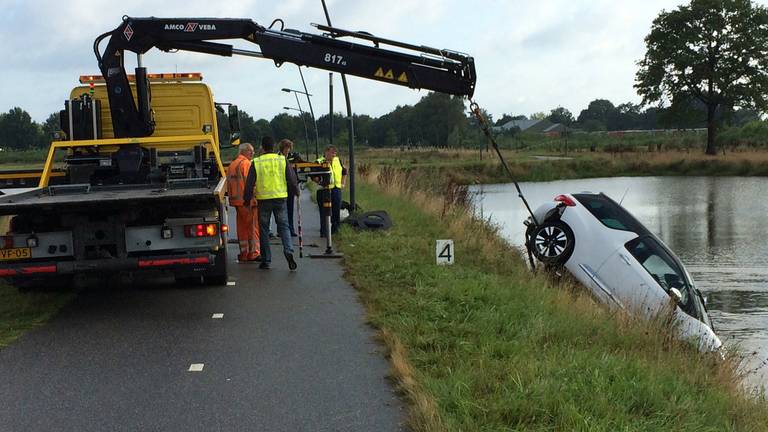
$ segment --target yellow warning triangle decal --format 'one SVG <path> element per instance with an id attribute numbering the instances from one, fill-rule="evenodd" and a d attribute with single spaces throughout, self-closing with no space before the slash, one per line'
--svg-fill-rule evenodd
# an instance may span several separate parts
<path id="1" fill-rule="evenodd" d="M 388 79 L 394 79 L 394 75 L 392 69 L 388 70 L 384 77 Z"/>
<path id="2" fill-rule="evenodd" d="M 377 71 L 376 71 L 374 76 L 377 77 L 384 77 L 384 73 L 382 68 L 380 66 Z"/>
<path id="3" fill-rule="evenodd" d="M 407 75 L 404 71 L 398 78 L 399 83 L 400 82 L 407 83 L 408 81 Z"/>

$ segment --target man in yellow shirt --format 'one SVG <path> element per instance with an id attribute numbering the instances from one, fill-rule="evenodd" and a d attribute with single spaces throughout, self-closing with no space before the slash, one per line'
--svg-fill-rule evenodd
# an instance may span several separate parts
<path id="1" fill-rule="evenodd" d="M 336 234 L 340 224 L 340 213 L 342 197 L 342 190 L 345 185 L 347 173 L 346 169 L 342 164 L 338 155 L 337 147 L 330 145 L 325 148 L 324 156 L 317 160 L 318 163 L 329 162 L 331 170 L 330 189 L 332 209 L 331 210 L 331 233 Z M 326 228 L 323 207 L 324 194 L 327 193 L 325 189 L 318 189 L 316 196 L 320 214 L 321 224 L 321 237 L 326 237 Z"/>
<path id="2" fill-rule="evenodd" d="M 275 143 L 272 137 L 266 136 L 262 138 L 262 154 L 254 159 L 247 177 L 244 198 L 244 202 L 248 203 L 255 197 L 258 204 L 260 239 L 260 245 L 262 261 L 259 267 L 263 269 L 269 269 L 271 264 L 271 253 L 269 239 L 269 229 L 271 217 L 274 216 L 282 242 L 284 255 L 291 271 L 295 270 L 297 266 L 293 256 L 292 240 L 287 219 L 287 198 L 290 191 L 297 196 L 299 191 L 297 178 L 295 172 L 287 161 L 285 157 L 275 152 Z"/>

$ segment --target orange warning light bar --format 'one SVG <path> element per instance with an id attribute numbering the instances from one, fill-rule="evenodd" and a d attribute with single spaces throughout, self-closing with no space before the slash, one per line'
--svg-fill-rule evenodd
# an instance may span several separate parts
<path id="1" fill-rule="evenodd" d="M 152 73 L 146 75 L 151 82 L 176 81 L 202 81 L 203 77 L 201 73 Z M 100 75 L 80 75 L 79 80 L 80 84 L 96 83 L 104 83 L 105 79 Z M 127 79 L 133 83 L 135 80 L 135 75 L 129 74 Z"/>

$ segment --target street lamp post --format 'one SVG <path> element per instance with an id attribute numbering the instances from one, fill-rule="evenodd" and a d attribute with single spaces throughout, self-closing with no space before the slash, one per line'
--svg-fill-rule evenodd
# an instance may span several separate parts
<path id="1" fill-rule="evenodd" d="M 307 126 L 306 124 L 305 113 L 301 108 L 299 103 L 299 109 L 285 106 L 283 109 L 288 110 L 299 111 L 302 119 L 303 124 L 305 131 L 305 148 L 307 156 L 308 156 L 309 150 L 309 138 Z M 289 155 L 284 155 L 287 156 Z"/>
<path id="2" fill-rule="evenodd" d="M 282 91 L 288 93 L 293 93 L 296 98 L 297 105 L 301 108 L 298 97 L 298 94 L 302 94 L 306 96 L 310 108 L 310 112 L 314 126 L 315 136 L 315 146 L 316 158 L 320 157 L 319 156 L 318 141 L 319 141 L 317 125 L 316 118 L 315 118 L 311 102 L 311 97 L 312 95 L 305 91 L 294 90 L 287 88 L 283 88 Z M 302 82 L 303 80 L 303 73 L 302 75 Z M 300 67 L 299 69 L 300 73 L 301 71 Z M 306 91 L 306 84 L 305 89 Z"/>

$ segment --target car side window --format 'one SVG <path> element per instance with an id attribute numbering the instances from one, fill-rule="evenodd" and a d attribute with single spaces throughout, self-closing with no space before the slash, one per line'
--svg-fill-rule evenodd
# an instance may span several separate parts
<path id="1" fill-rule="evenodd" d="M 667 292 L 672 288 L 677 288 L 683 296 L 679 304 L 682 309 L 688 311 L 691 302 L 690 295 L 690 290 L 687 284 L 681 268 L 676 263 L 674 259 L 651 237 L 640 237 L 629 242 L 625 245 L 627 250 L 645 269 L 662 288 Z"/>

